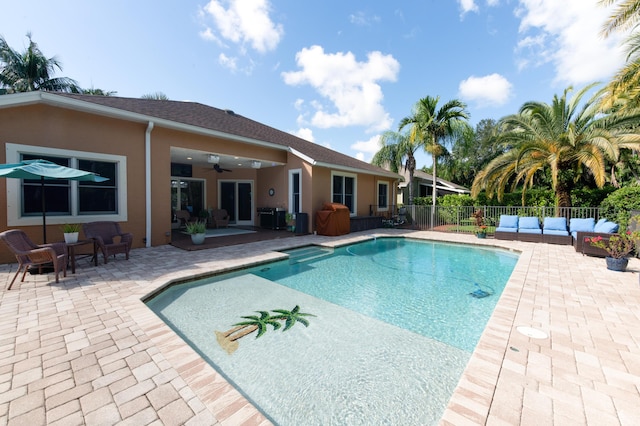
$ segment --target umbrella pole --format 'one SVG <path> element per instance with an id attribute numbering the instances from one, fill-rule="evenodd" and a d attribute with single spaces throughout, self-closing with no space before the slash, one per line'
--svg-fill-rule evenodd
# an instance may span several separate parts
<path id="1" fill-rule="evenodd" d="M 45 193 L 44 178 L 45 177 L 41 176 L 41 189 L 42 211 L 43 233 L 43 243 L 45 244 L 47 243 L 46 228 L 46 214 Z"/>

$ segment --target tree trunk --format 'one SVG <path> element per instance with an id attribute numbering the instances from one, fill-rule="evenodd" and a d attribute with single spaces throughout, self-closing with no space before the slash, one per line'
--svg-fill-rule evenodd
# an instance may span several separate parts
<path id="1" fill-rule="evenodd" d="M 557 203 L 557 208 L 563 208 L 572 207 L 571 193 L 573 184 L 569 182 L 559 180 L 556 186 L 555 192 Z"/>
<path id="2" fill-rule="evenodd" d="M 406 167 L 409 172 L 409 179 L 408 188 L 409 194 L 408 201 L 408 205 L 413 205 L 414 194 L 413 187 L 414 179 L 414 175 L 416 164 L 415 158 L 410 155 L 407 159 Z"/>
<path id="3" fill-rule="evenodd" d="M 231 341 L 235 341 L 257 330 L 259 326 L 254 325 L 250 325 L 252 326 L 249 326 L 244 330 L 237 334 L 233 336 L 229 336 Z"/>
<path id="4" fill-rule="evenodd" d="M 437 156 L 434 151 L 432 155 L 433 162 L 432 171 L 432 198 L 431 221 L 431 228 L 433 229 L 435 226 L 435 213 L 437 193 L 437 185 L 436 187 L 437 175 L 436 173 L 437 169 Z"/>

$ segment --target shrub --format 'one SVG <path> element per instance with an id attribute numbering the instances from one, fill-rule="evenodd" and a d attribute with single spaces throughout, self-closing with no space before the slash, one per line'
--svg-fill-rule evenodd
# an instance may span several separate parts
<path id="1" fill-rule="evenodd" d="M 600 205 L 602 214 L 606 218 L 619 224 L 621 230 L 625 230 L 628 226 L 630 215 L 630 210 L 640 210 L 640 186 L 630 186 L 621 188 L 609 194 Z"/>

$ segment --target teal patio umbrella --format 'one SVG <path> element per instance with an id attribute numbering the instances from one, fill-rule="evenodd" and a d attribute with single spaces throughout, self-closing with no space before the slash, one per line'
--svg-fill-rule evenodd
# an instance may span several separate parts
<path id="1" fill-rule="evenodd" d="M 97 182 L 103 182 L 110 179 L 102 177 L 95 173 L 62 166 L 46 160 L 37 159 L 35 160 L 25 160 L 18 163 L 10 164 L 0 164 L 0 177 L 24 179 L 40 179 L 42 191 L 42 210 L 43 232 L 43 242 L 46 243 L 46 215 L 44 183 L 45 178 L 50 179 L 56 179 Z"/>

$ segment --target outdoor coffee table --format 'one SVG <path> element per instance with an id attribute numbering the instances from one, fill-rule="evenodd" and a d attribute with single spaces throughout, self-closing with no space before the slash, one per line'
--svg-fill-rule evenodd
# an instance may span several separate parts
<path id="1" fill-rule="evenodd" d="M 76 256 L 76 247 L 83 246 L 89 244 L 93 244 L 92 256 L 92 260 L 94 260 L 97 267 L 97 260 L 96 245 L 94 239 L 89 239 L 87 240 L 82 240 L 75 243 L 66 243 L 68 254 L 68 258 L 71 268 L 71 272 L 75 274 Z"/>

